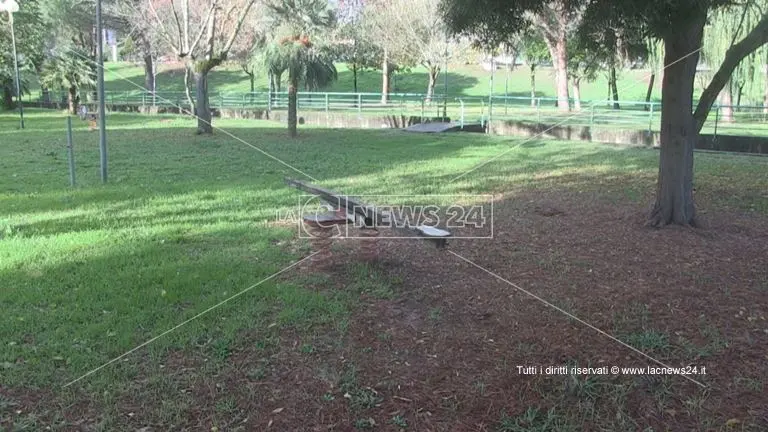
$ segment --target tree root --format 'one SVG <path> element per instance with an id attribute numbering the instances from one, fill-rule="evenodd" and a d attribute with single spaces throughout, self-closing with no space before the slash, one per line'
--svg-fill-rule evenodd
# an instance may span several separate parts
<path id="1" fill-rule="evenodd" d="M 649 217 L 644 226 L 657 229 L 662 228 L 670 223 L 668 218 L 664 217 L 661 207 L 657 205 L 655 205 L 650 214 Z"/>
<path id="2" fill-rule="evenodd" d="M 666 215 L 660 206 L 655 205 L 651 211 L 648 219 L 644 225 L 646 227 L 655 228 L 659 229 L 669 225 L 674 225 L 684 227 L 693 230 L 699 228 L 706 228 L 706 226 L 700 218 L 696 214 L 684 223 L 679 223 L 674 221 L 671 215 Z"/>

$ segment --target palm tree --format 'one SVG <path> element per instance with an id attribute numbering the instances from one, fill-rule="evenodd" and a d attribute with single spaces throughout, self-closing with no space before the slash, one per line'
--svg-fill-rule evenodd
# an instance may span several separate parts
<path id="1" fill-rule="evenodd" d="M 329 51 L 311 40 L 310 36 L 333 27 L 335 20 L 327 0 L 276 0 L 268 6 L 274 21 L 286 35 L 270 44 L 264 55 L 265 66 L 273 77 L 280 77 L 284 71 L 288 71 L 288 123 L 289 135 L 294 138 L 297 134 L 297 93 L 299 85 L 302 80 L 308 89 L 316 89 L 324 86 L 336 79 L 337 73 Z"/>
<path id="2" fill-rule="evenodd" d="M 89 58 L 82 52 L 75 49 L 73 53 L 65 53 L 53 55 L 46 60 L 42 67 L 40 80 L 43 87 L 51 89 L 63 89 L 67 91 L 68 95 L 68 108 L 71 114 L 76 114 L 82 90 L 95 85 L 95 71 L 92 65 L 84 59 Z"/>
<path id="3" fill-rule="evenodd" d="M 6 109 L 14 109 L 16 105 L 13 100 L 13 98 L 17 91 L 15 81 L 15 77 L 10 73 L 8 73 L 0 66 L 0 93 L 2 93 L 2 101 L 1 106 Z M 22 78 L 20 82 L 21 92 L 23 94 L 30 94 L 28 83 L 26 79 Z"/>

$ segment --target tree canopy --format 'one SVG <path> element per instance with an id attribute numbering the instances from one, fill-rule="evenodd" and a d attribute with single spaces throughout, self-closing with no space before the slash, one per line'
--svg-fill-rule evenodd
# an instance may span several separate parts
<path id="1" fill-rule="evenodd" d="M 711 65 L 716 70 L 694 109 L 692 104 L 694 85 L 707 19 L 722 7 L 733 3 L 727 0 L 521 0 L 512 2 L 503 0 L 442 0 L 442 11 L 449 28 L 454 32 L 472 37 L 480 44 L 496 45 L 524 31 L 544 13 L 559 8 L 564 11 L 559 18 L 563 22 L 565 14 L 580 14 L 580 28 L 593 29 L 593 40 L 598 42 L 597 48 L 608 49 L 612 45 L 620 47 L 619 41 L 641 41 L 647 37 L 659 39 L 664 43 L 664 77 L 662 83 L 662 123 L 660 137 L 661 152 L 657 197 L 648 223 L 655 226 L 673 224 L 696 225 L 696 214 L 693 199 L 693 151 L 700 131 L 716 98 L 727 84 L 740 63 L 768 42 L 768 11 L 763 10 L 752 28 L 733 38 L 724 53 L 719 65 Z"/>
<path id="2" fill-rule="evenodd" d="M 288 127 L 290 137 L 297 136 L 297 94 L 299 85 L 302 81 L 308 89 L 315 89 L 328 84 L 338 76 L 331 55 L 331 51 L 322 39 L 321 35 L 335 24 L 337 18 L 325 0 L 275 0 L 267 5 L 273 23 L 281 30 L 275 36 L 264 54 L 265 67 L 273 73 L 279 75 L 287 70 L 289 76 L 288 99 Z"/>

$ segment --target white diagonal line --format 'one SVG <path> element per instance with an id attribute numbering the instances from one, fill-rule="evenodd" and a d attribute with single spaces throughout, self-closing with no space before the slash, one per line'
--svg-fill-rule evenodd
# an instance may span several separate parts
<path id="1" fill-rule="evenodd" d="M 538 296 L 489 270 L 458 254 L 449 250 L 448 252 L 462 260 L 483 271 L 497 279 L 504 282 L 527 295 L 552 308 L 559 312 L 597 332 L 602 335 L 607 337 L 617 343 L 666 368 L 674 368 L 656 359 L 602 330 Z M 706 385 L 684 374 L 679 374 L 686 379 L 706 389 Z"/>
<path id="2" fill-rule="evenodd" d="M 169 105 L 179 109 L 180 111 L 191 115 L 196 119 L 209 125 L 214 129 L 220 131 L 243 144 L 255 150 L 268 157 L 316 182 L 320 181 L 310 175 L 272 155 L 256 146 L 249 143 L 226 130 L 215 126 L 212 123 L 198 117 L 196 114 L 189 111 L 180 106 L 175 104 L 171 101 L 160 96 L 159 97 L 155 92 L 154 97 L 169 104 Z M 119 78 L 122 79 L 141 90 L 147 91 L 144 87 L 134 82 L 112 69 L 106 67 L 102 67 L 103 70 L 107 70 L 114 74 Z M 71 49 L 65 48 L 74 54 L 100 67 L 99 63 Z"/>
<path id="3" fill-rule="evenodd" d="M 495 156 L 473 167 L 467 171 L 449 180 L 449 184 L 484 166 L 498 159 L 518 147 L 535 139 L 540 137 L 551 130 L 571 120 L 583 115 L 587 113 L 578 113 L 571 116 L 567 117 L 562 121 L 551 126 L 547 129 L 521 142 L 514 145 L 510 148 Z M 658 72 L 662 72 L 667 68 L 700 51 L 702 47 L 699 48 L 662 67 Z M 638 80 L 630 85 L 623 87 L 619 92 L 624 92 L 637 86 L 640 81 Z M 656 72 L 651 73 L 655 74 Z"/>
<path id="4" fill-rule="evenodd" d="M 309 259 L 322 251 L 317 251 L 298 261 L 290 265 L 249 287 L 216 304 L 171 328 L 152 338 L 121 355 L 82 375 L 76 379 L 64 385 L 65 388 L 95 373 L 109 365 L 152 343 L 162 337 L 172 332 L 194 320 L 206 314 L 232 300 L 244 294 L 296 266 Z"/>

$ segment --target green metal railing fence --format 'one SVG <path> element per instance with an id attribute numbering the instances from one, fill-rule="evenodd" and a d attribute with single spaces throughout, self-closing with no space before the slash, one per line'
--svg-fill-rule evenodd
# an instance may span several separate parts
<path id="1" fill-rule="evenodd" d="M 345 112 L 360 115 L 399 115 L 426 118 L 440 118 L 444 115 L 452 120 L 464 124 L 478 122 L 484 125 L 491 120 L 507 120 L 563 126 L 582 126 L 644 130 L 651 132 L 660 130 L 661 102 L 588 100 L 570 100 L 571 111 L 561 111 L 556 106 L 557 99 L 549 97 L 475 96 L 447 97 L 437 94 L 428 99 L 425 94 L 409 93 L 391 93 L 383 103 L 381 93 L 300 92 L 297 96 L 299 112 Z M 706 121 L 703 132 L 710 133 L 749 135 L 768 135 L 768 108 L 760 106 L 725 106 L 715 105 Z M 241 109 L 286 110 L 288 103 L 288 92 L 263 92 L 245 93 L 215 92 L 210 94 L 210 106 L 215 109 Z M 169 108 L 173 107 L 190 108 L 185 92 L 134 92 L 105 92 L 105 98 L 108 105 L 120 105 Z M 51 93 L 49 97 L 54 100 L 57 96 L 66 101 L 66 94 L 58 95 Z M 91 102 L 96 99 L 89 94 Z"/>

